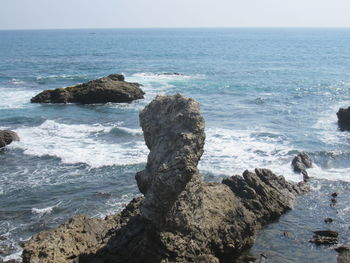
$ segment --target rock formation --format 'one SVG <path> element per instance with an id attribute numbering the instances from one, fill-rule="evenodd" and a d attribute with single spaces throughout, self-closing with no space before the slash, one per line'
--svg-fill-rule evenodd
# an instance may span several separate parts
<path id="1" fill-rule="evenodd" d="M 16 132 L 8 130 L 0 130 L 0 148 L 4 147 L 9 144 L 13 142 L 14 141 L 18 141 L 20 140 L 19 137 Z"/>
<path id="2" fill-rule="evenodd" d="M 31 103 L 80 103 L 84 104 L 101 103 L 114 102 L 118 103 L 131 102 L 131 101 L 144 98 L 144 93 L 140 87 L 140 84 L 127 82 L 124 80 L 124 76 L 119 74 L 113 74 L 108 76 L 71 87 L 64 88 L 60 88 L 53 90 L 46 90 L 40 93 L 31 99 Z"/>
<path id="3" fill-rule="evenodd" d="M 340 128 L 340 129 L 345 130 L 350 130 L 350 107 L 346 108 L 340 108 L 338 112 L 337 113 L 338 120 L 338 124 Z"/>
<path id="4" fill-rule="evenodd" d="M 310 157 L 304 152 L 301 152 L 294 158 L 292 162 L 292 166 L 295 172 L 301 173 L 303 176 L 304 181 L 306 181 L 311 178 L 309 177 L 307 172 L 306 169 L 311 168 L 312 168 L 312 161 Z"/>
<path id="5" fill-rule="evenodd" d="M 104 220 L 84 217 L 77 217 L 56 229 L 35 235 L 30 241 L 25 244 L 23 255 L 24 263 L 35 262 L 151 262 L 234 262 L 241 252 L 252 245 L 256 234 L 261 227 L 278 217 L 287 210 L 291 209 L 296 195 L 307 190 L 304 183 L 294 184 L 285 181 L 283 177 L 274 175 L 269 169 L 257 169 L 253 172 L 245 171 L 242 176 L 233 176 L 224 180 L 223 183 L 210 183 L 202 181 L 197 165 L 202 154 L 205 139 L 203 118 L 200 113 L 198 103 L 191 99 L 178 95 L 172 96 L 159 96 L 140 113 L 140 121 L 144 134 L 145 141 L 150 151 L 146 168 L 136 175 L 137 184 L 144 197 L 133 201 L 121 214 Z"/>

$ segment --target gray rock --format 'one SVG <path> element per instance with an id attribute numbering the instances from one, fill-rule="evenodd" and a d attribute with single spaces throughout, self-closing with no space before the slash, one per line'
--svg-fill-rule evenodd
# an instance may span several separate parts
<path id="1" fill-rule="evenodd" d="M 330 245 L 337 244 L 338 242 L 338 232 L 333 231 L 329 230 L 322 230 L 320 231 L 314 231 L 314 235 L 315 234 L 311 240 L 310 241 L 311 243 L 315 243 L 317 245 Z"/>
<path id="2" fill-rule="evenodd" d="M 14 141 L 18 141 L 20 140 L 19 137 L 16 132 L 8 130 L 0 130 L 0 148 L 4 147 L 9 144 L 13 142 Z"/>
<path id="3" fill-rule="evenodd" d="M 299 173 L 303 174 L 304 181 L 306 181 L 311 177 L 309 177 L 307 172 L 306 169 L 311 168 L 312 168 L 312 159 L 304 152 L 300 152 L 292 161 L 292 166 L 294 171 Z"/>
<path id="4" fill-rule="evenodd" d="M 200 113 L 198 102 L 177 94 L 173 96 L 157 96 L 140 114 L 140 121 L 144 134 L 145 141 L 150 151 L 146 168 L 136 175 L 138 187 L 145 197 L 132 202 L 121 214 L 104 220 L 79 217 L 68 222 L 57 229 L 37 234 L 25 245 L 23 255 L 24 263 L 35 262 L 90 262 L 145 262 L 149 263 L 170 262 L 232 262 L 238 258 L 242 252 L 253 244 L 256 234 L 264 225 L 277 218 L 292 207 L 296 195 L 307 190 L 304 183 L 298 184 L 289 183 L 282 176 L 277 176 L 267 169 L 257 169 L 253 172 L 245 171 L 243 177 L 235 176 L 226 179 L 221 183 L 210 183 L 202 181 L 197 165 L 203 151 L 205 137 L 204 128 L 204 120 Z"/>
<path id="5" fill-rule="evenodd" d="M 86 104 L 111 102 L 120 103 L 131 102 L 131 101 L 144 98 L 144 93 L 140 87 L 140 84 L 136 83 L 132 83 L 124 81 L 124 76 L 119 74 L 113 74 L 108 76 L 71 87 L 64 88 L 60 88 L 53 90 L 46 90 L 40 93 L 31 99 L 31 103 L 79 103 Z"/>
<path id="6" fill-rule="evenodd" d="M 342 130 L 350 130 L 350 107 L 346 108 L 340 108 L 338 112 L 337 111 L 338 122 L 339 128 Z"/>

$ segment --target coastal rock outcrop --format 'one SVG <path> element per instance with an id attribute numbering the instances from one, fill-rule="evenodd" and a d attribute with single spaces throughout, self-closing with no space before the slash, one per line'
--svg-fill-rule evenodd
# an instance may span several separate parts
<path id="1" fill-rule="evenodd" d="M 345 130 L 350 130 L 350 107 L 346 108 L 340 108 L 338 112 L 337 113 L 338 120 L 338 124 L 340 128 L 340 129 Z"/>
<path id="2" fill-rule="evenodd" d="M 0 130 L 0 148 L 4 147 L 9 144 L 13 142 L 14 141 L 18 141 L 20 140 L 19 137 L 16 132 L 8 130 Z"/>
<path id="3" fill-rule="evenodd" d="M 312 159 L 304 152 L 300 152 L 292 161 L 292 166 L 294 171 L 298 173 L 301 173 L 303 176 L 304 181 L 306 181 L 311 178 L 309 177 L 307 172 L 306 169 L 311 168 L 312 168 Z"/>
<path id="4" fill-rule="evenodd" d="M 257 169 L 253 172 L 245 171 L 242 176 L 233 176 L 224 180 L 223 183 L 203 182 L 197 166 L 203 152 L 205 138 L 204 127 L 204 120 L 200 113 L 199 104 L 192 99 L 177 95 L 171 96 L 158 96 L 139 114 L 146 144 L 150 150 L 146 168 L 136 175 L 137 184 L 144 197 L 132 202 L 121 214 L 105 220 L 82 217 L 68 222 L 57 229 L 37 234 L 25 245 L 23 255 L 24 263 L 45 262 L 145 262 L 149 263 L 170 262 L 234 262 L 242 252 L 253 244 L 256 233 L 266 224 L 277 218 L 286 211 L 292 208 L 296 195 L 308 190 L 304 183 L 295 184 L 287 182 L 282 176 L 277 176 L 267 169 Z M 61 239 L 68 240 L 71 245 L 67 246 Z M 84 237 L 89 237 L 90 243 L 84 242 Z M 84 224 L 89 224 L 85 231 Z M 70 237 L 64 238 L 68 232 Z M 96 228 L 90 226 L 98 224 Z"/>
<path id="5" fill-rule="evenodd" d="M 141 84 L 126 82 L 123 75 L 117 74 L 112 74 L 112 75 L 94 80 L 85 83 L 70 87 L 51 90 L 46 90 L 33 97 L 31 100 L 32 103 L 79 103 L 86 104 L 111 102 L 120 103 L 131 102 L 131 101 L 144 98 L 144 93 L 140 87 Z"/>

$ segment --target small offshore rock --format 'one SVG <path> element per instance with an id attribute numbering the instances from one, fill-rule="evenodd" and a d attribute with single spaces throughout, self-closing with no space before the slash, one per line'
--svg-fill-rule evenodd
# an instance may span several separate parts
<path id="1" fill-rule="evenodd" d="M 134 83 L 126 82 L 123 75 L 117 74 L 114 74 L 74 86 L 65 88 L 60 88 L 53 90 L 46 90 L 33 97 L 31 100 L 32 103 L 79 103 L 83 104 L 104 103 L 112 102 L 117 103 L 127 103 L 139 99 L 143 99 L 145 94 L 138 83 Z"/>
<path id="2" fill-rule="evenodd" d="M 20 139 L 16 132 L 8 130 L 0 130 L 0 148 L 4 147 L 9 144 L 13 142 L 14 141 L 19 141 Z"/>
<path id="3" fill-rule="evenodd" d="M 333 219 L 329 217 L 325 219 L 324 222 L 327 223 L 332 223 L 333 221 Z"/>
<path id="4" fill-rule="evenodd" d="M 340 108 L 338 112 L 337 111 L 338 122 L 339 128 L 342 130 L 350 130 L 350 107 L 346 108 Z"/>
<path id="5" fill-rule="evenodd" d="M 338 195 L 338 193 L 335 192 L 330 195 L 334 198 L 336 198 Z"/>
<path id="6" fill-rule="evenodd" d="M 298 173 L 301 173 L 303 176 L 304 181 L 306 181 L 311 178 L 309 177 L 307 172 L 306 169 L 311 168 L 312 168 L 312 160 L 305 152 L 302 152 L 297 155 L 297 157 L 296 155 L 292 161 L 292 166 L 294 171 Z"/>
<path id="7" fill-rule="evenodd" d="M 314 231 L 314 235 L 315 234 L 311 240 L 310 241 L 311 243 L 315 243 L 317 245 L 330 245 L 337 244 L 338 242 L 338 232 L 329 230 L 323 230 L 319 231 Z"/>

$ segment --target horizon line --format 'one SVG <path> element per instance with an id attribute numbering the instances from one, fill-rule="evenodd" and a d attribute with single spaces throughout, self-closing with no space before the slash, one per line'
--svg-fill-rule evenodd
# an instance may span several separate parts
<path id="1" fill-rule="evenodd" d="M 350 26 L 216 26 L 203 26 L 199 27 L 91 27 L 63 28 L 65 27 L 59 28 L 11 28 L 5 29 L 7 28 L 1 29 L 0 27 L 0 31 L 25 31 L 56 30 L 109 30 L 114 29 L 118 30 L 147 29 L 350 29 Z"/>

